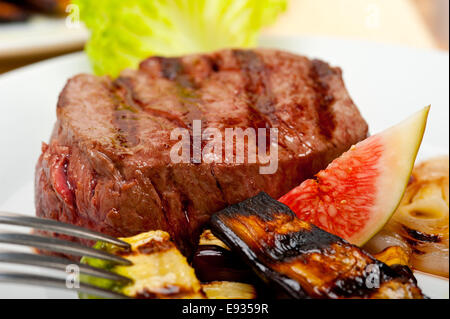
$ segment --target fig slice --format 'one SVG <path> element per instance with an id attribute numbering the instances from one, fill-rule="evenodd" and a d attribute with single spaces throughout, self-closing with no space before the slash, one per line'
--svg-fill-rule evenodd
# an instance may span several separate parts
<path id="1" fill-rule="evenodd" d="M 399 272 L 374 258 L 358 247 L 305 221 L 300 220 L 287 206 L 273 199 L 264 192 L 239 204 L 232 205 L 212 216 L 211 223 L 211 231 L 246 262 L 261 279 L 274 288 L 281 290 L 289 297 L 297 299 L 306 298 L 424 298 L 411 272 Z"/>
<path id="2" fill-rule="evenodd" d="M 332 162 L 328 167 L 317 174 L 315 178 L 304 181 L 301 185 L 279 199 L 283 203 L 290 207 L 300 219 L 307 221 L 360 247 L 369 240 L 385 225 L 397 208 L 406 189 L 423 136 L 430 107 L 426 107 L 401 123 L 369 138 L 351 147 L 351 149 Z"/>

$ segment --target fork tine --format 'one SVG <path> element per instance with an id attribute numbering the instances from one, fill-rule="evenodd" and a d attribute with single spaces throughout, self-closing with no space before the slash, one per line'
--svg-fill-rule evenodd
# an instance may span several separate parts
<path id="1" fill-rule="evenodd" d="M 91 240 L 107 242 L 121 247 L 129 249 L 130 245 L 125 242 L 110 236 L 66 223 L 48 219 L 25 216 L 4 212 L 0 212 L 0 224 L 5 224 L 19 226 L 24 226 L 42 230 L 65 234 Z"/>
<path id="2" fill-rule="evenodd" d="M 73 290 L 86 293 L 92 295 L 105 298 L 116 299 L 130 299 L 127 296 L 111 291 L 91 285 L 83 283 L 79 283 L 79 288 L 67 288 L 66 284 L 66 280 L 62 278 L 57 278 L 40 275 L 36 275 L 20 273 L 0 273 L 0 282 L 7 283 L 21 284 L 38 286 L 42 287 L 42 286 L 67 290 Z"/>
<path id="3" fill-rule="evenodd" d="M 125 283 L 133 282 L 128 278 L 103 269 L 96 268 L 85 264 L 58 257 L 41 255 L 27 253 L 5 252 L 0 252 L 0 263 L 18 264 L 27 265 L 66 271 L 66 267 L 70 265 L 76 265 L 79 269 L 81 274 L 102 278 L 109 279 Z"/>
<path id="4" fill-rule="evenodd" d="M 92 248 L 76 243 L 55 238 L 36 236 L 36 235 L 13 233 L 0 233 L 0 243 L 13 244 L 32 247 L 49 251 L 78 256 L 85 256 L 109 261 L 125 265 L 131 265 L 132 263 L 128 260 L 119 256 L 108 253 L 102 250 Z"/>

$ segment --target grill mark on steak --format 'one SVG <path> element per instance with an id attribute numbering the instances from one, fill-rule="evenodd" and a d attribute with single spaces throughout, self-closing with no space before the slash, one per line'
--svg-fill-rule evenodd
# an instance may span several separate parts
<path id="1" fill-rule="evenodd" d="M 161 58 L 160 56 L 159 60 L 161 64 L 161 70 L 162 74 L 166 79 L 174 82 L 175 84 L 177 95 L 182 106 L 186 109 L 186 113 L 184 115 L 185 123 L 188 128 L 192 129 L 192 122 L 195 120 L 202 120 L 203 125 L 206 125 L 202 110 L 198 106 L 202 101 L 194 81 L 184 71 L 184 67 L 181 58 Z"/>
<path id="2" fill-rule="evenodd" d="M 271 93 L 266 68 L 260 57 L 255 52 L 240 50 L 234 50 L 233 53 L 239 64 L 241 72 L 246 82 L 245 87 L 249 100 L 248 106 L 250 113 L 250 119 L 251 123 L 254 128 L 271 128 L 278 120 L 274 113 L 275 111 L 273 104 L 273 97 Z"/>
<path id="3" fill-rule="evenodd" d="M 321 134 L 325 136 L 326 138 L 331 139 L 336 125 L 333 114 L 330 109 L 330 107 L 334 101 L 334 96 L 329 93 L 329 86 L 326 80 L 327 77 L 335 73 L 333 69 L 326 63 L 319 60 L 313 60 L 310 69 L 310 76 L 313 82 L 312 89 L 316 92 L 315 103 L 319 118 L 318 121 L 318 126 Z"/>
<path id="4" fill-rule="evenodd" d="M 139 111 L 136 107 L 135 103 L 132 103 L 127 92 L 126 87 L 123 80 L 117 79 L 111 86 L 109 89 L 112 100 L 114 104 L 114 111 L 112 115 L 112 122 L 114 126 L 115 139 L 119 144 L 122 147 L 126 149 L 131 148 L 139 144 L 138 131 L 139 126 L 138 119 L 136 115 Z"/>
<path id="5" fill-rule="evenodd" d="M 194 87 L 185 74 L 182 74 L 183 68 L 179 59 L 167 58 L 160 59 L 162 73 L 167 79 L 175 82 L 177 91 L 184 97 L 180 102 L 188 109 L 188 114 L 192 114 L 186 106 L 186 97 L 196 96 L 195 93 L 189 93 L 188 91 L 193 90 Z M 192 130 L 192 125 L 186 123 L 173 114 L 160 110 L 152 109 L 147 107 L 143 107 L 139 103 L 133 88 L 133 83 L 125 78 L 119 78 L 115 81 L 115 85 L 125 89 L 125 94 L 120 95 L 124 101 L 124 102 L 138 110 L 145 110 L 147 114 L 159 116 L 169 119 L 173 122 L 190 131 L 191 145 L 193 145 L 192 141 L 193 137 Z M 170 214 L 168 202 L 161 191 L 157 188 L 157 184 L 149 178 L 147 178 L 154 189 L 161 203 L 161 208 L 164 214 L 164 217 L 169 233 L 175 233 L 174 229 L 169 217 Z M 189 229 L 189 206 L 191 205 L 191 201 L 183 191 L 182 187 L 177 187 L 177 190 L 181 197 L 180 202 L 181 208 L 185 222 L 186 229 Z M 194 105 L 200 103 L 196 100 L 191 102 Z M 174 180 L 173 175 L 168 180 Z M 174 173 L 170 170 L 169 174 Z"/>
<path id="6" fill-rule="evenodd" d="M 182 117 L 167 111 L 153 108 L 140 100 L 134 92 L 134 87 L 131 83 L 128 88 L 133 92 L 134 101 L 140 105 L 143 111 L 152 116 L 163 118 L 173 123 L 177 127 L 185 128 L 191 131 L 192 127 L 192 119 L 201 119 L 200 115 L 203 113 L 195 106 L 199 101 L 198 96 L 195 91 L 196 87 L 193 82 L 189 79 L 188 75 L 184 74 L 184 68 L 180 58 L 153 57 L 148 60 L 156 61 L 158 63 L 159 67 L 160 76 L 174 83 L 176 93 L 180 100 L 180 104 L 185 110 L 185 111 Z M 147 73 L 149 72 L 145 68 L 141 67 L 140 71 Z M 196 114 L 198 118 L 193 118 L 192 113 Z"/>
<path id="7" fill-rule="evenodd" d="M 184 68 L 181 62 L 180 58 L 168 58 L 160 57 L 156 59 L 158 59 L 160 63 L 161 67 L 162 76 L 167 79 L 172 81 L 176 81 L 182 73 Z"/>
<path id="8" fill-rule="evenodd" d="M 167 79 L 174 82 L 176 88 L 177 96 L 181 105 L 187 110 L 183 115 L 185 124 L 183 127 L 189 129 L 191 150 L 190 149 L 191 158 L 190 160 L 192 164 L 201 164 L 194 162 L 194 137 L 192 124 L 194 120 L 200 120 L 203 127 L 207 125 L 207 122 L 203 115 L 203 112 L 199 106 L 203 102 L 198 92 L 198 88 L 188 74 L 186 74 L 181 58 L 167 58 L 159 57 L 158 59 L 160 62 L 162 75 Z M 201 150 L 202 150 L 206 142 L 202 140 Z"/>
<path id="9" fill-rule="evenodd" d="M 169 121 L 176 127 L 180 127 L 188 129 L 184 121 L 174 114 L 167 111 L 156 109 L 150 107 L 140 100 L 136 92 L 133 80 L 127 77 L 119 77 L 115 82 L 117 83 L 127 91 L 125 97 L 129 105 L 133 105 L 135 109 L 145 112 L 153 118 L 162 118 Z"/>
<path id="10" fill-rule="evenodd" d="M 133 89 L 132 79 L 125 77 L 119 77 L 113 82 L 113 86 L 117 89 L 123 102 L 127 109 L 134 113 L 141 111 L 141 107 L 139 103 L 135 93 Z"/>
<path id="11" fill-rule="evenodd" d="M 257 132 L 259 128 L 271 128 L 273 120 L 276 124 L 277 120 L 274 114 L 274 110 L 273 103 L 268 84 L 265 66 L 258 55 L 254 52 L 241 50 L 234 50 L 233 55 L 237 60 L 242 74 L 245 80 L 245 90 L 249 100 L 248 107 L 250 124 Z M 266 149 L 264 150 L 266 155 L 270 147 L 270 136 L 266 134 Z"/>
<path id="12" fill-rule="evenodd" d="M 208 63 L 210 68 L 212 72 L 216 73 L 220 71 L 220 66 L 217 60 L 218 59 L 214 59 L 210 56 L 205 56 L 204 58 L 207 63 Z"/>
<path id="13" fill-rule="evenodd" d="M 286 135 L 282 133 L 291 133 L 289 127 L 285 122 L 280 120 L 276 115 L 276 111 L 274 106 L 275 102 L 275 98 L 270 88 L 269 71 L 259 55 L 252 51 L 238 50 L 234 50 L 232 55 L 237 59 L 241 72 L 244 77 L 246 82 L 245 89 L 250 102 L 248 106 L 250 112 L 249 117 L 252 127 L 257 130 L 259 128 L 270 128 L 277 125 L 280 132 L 281 139 L 279 139 L 278 144 L 285 149 L 292 155 L 295 155 L 294 151 L 283 141 Z M 271 143 L 269 134 L 266 137 L 266 153 L 267 153 Z M 297 134 L 295 131 L 293 134 Z"/>

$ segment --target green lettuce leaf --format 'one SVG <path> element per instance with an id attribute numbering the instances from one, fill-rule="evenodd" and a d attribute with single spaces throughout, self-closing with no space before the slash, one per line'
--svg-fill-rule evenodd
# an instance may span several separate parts
<path id="1" fill-rule="evenodd" d="M 73 0 L 73 3 L 79 6 L 81 19 L 91 31 L 91 37 L 86 47 L 87 53 L 90 59 L 95 73 L 99 75 L 108 74 L 116 77 L 120 71 L 127 67 L 136 68 L 140 61 L 152 55 L 173 56 L 203 52 L 208 52 L 224 48 L 245 48 L 255 46 L 261 28 L 275 21 L 278 15 L 286 9 L 287 0 L 125 0 Z"/>

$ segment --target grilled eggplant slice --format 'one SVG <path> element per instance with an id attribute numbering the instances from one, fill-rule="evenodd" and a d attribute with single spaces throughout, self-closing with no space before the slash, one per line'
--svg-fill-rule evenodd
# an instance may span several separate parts
<path id="1" fill-rule="evenodd" d="M 207 230 L 204 230 L 200 237 L 199 242 L 199 247 L 202 246 L 217 246 L 222 248 L 230 252 L 230 248 L 224 243 L 215 236 L 214 235 L 209 229 L 205 229 Z"/>
<path id="2" fill-rule="evenodd" d="M 192 265 L 198 277 L 201 282 L 209 282 L 220 281 L 233 282 L 252 283 L 252 280 L 256 278 L 250 268 L 233 252 L 221 241 L 212 234 L 210 230 L 205 230 L 200 237 L 199 245 L 192 259 Z"/>
<path id="3" fill-rule="evenodd" d="M 262 280 L 282 289 L 293 298 L 424 298 L 413 277 L 398 272 L 374 258 L 359 248 L 307 222 L 301 220 L 285 205 L 273 199 L 265 193 L 260 194 L 241 203 L 230 206 L 214 215 L 211 221 L 213 233 L 229 247 L 240 255 Z"/>
<path id="4" fill-rule="evenodd" d="M 256 297 L 265 294 L 258 294 L 256 286 L 260 285 L 260 281 L 246 264 L 220 240 L 216 237 L 207 228 L 200 237 L 199 244 L 193 258 L 192 263 L 198 277 L 202 283 L 202 287 L 208 299 L 255 299 Z"/>
<path id="5" fill-rule="evenodd" d="M 126 285 L 104 279 L 89 277 L 82 278 L 85 282 L 121 293 L 133 298 L 152 299 L 201 299 L 205 298 L 201 285 L 195 274 L 194 269 L 189 266 L 185 258 L 170 240 L 169 234 L 162 231 L 153 231 L 126 238 L 120 238 L 131 245 L 131 251 L 125 251 L 109 244 L 97 243 L 95 247 L 117 254 L 130 260 L 133 264 L 130 266 L 120 266 L 96 259 L 83 257 L 82 261 L 92 266 L 107 269 L 116 273 L 132 279 L 133 283 Z M 91 296 L 79 295 L 82 299 Z"/>

